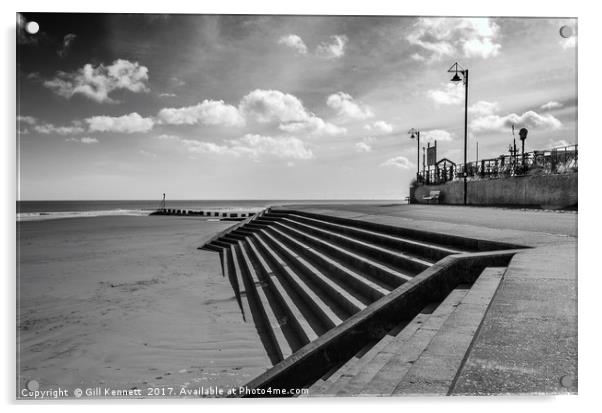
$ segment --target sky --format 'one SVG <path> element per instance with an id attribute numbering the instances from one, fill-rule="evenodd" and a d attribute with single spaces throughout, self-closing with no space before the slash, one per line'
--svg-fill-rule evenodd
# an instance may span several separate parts
<path id="1" fill-rule="evenodd" d="M 577 19 L 499 18 L 454 18 L 379 16 L 328 16 L 59 14 L 17 13 L 17 130 L 19 166 L 19 200 L 113 199 L 159 199 L 164 192 L 168 199 L 402 199 L 417 170 L 417 142 L 407 133 L 412 127 L 421 131 L 421 146 L 437 141 L 438 157 L 462 163 L 464 136 L 464 85 L 450 82 L 449 67 L 456 62 L 469 71 L 468 114 L 468 161 L 475 161 L 477 141 L 480 160 L 506 153 L 513 138 L 511 126 L 529 129 L 526 151 L 577 143 Z M 30 21 L 39 23 L 39 31 L 32 35 L 25 29 Z M 560 35 L 560 27 L 567 26 L 572 35 L 566 38 Z"/>

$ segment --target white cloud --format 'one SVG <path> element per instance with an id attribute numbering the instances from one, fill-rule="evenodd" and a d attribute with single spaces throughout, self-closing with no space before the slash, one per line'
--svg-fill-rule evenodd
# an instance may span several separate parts
<path id="1" fill-rule="evenodd" d="M 366 137 L 362 139 L 362 141 L 355 144 L 355 150 L 358 152 L 371 152 L 373 147 L 372 147 L 376 140 L 374 137 Z"/>
<path id="2" fill-rule="evenodd" d="M 566 147 L 571 145 L 568 141 L 564 140 L 559 140 L 555 141 L 551 140 L 549 142 L 549 147 L 552 148 Z"/>
<path id="3" fill-rule="evenodd" d="M 291 122 L 279 125 L 279 129 L 291 133 L 306 133 L 315 136 L 321 135 L 332 136 L 346 135 L 347 129 L 325 121 L 318 117 L 314 116 L 310 116 L 307 120 L 300 122 Z"/>
<path id="4" fill-rule="evenodd" d="M 88 63 L 74 72 L 69 73 L 65 72 L 58 72 L 56 77 L 51 80 L 44 81 L 43 85 L 52 90 L 57 94 L 66 98 L 70 98 L 76 94 L 80 94 L 100 103 L 111 103 L 116 102 L 109 95 L 112 91 L 121 89 L 128 90 L 135 93 L 148 91 L 147 83 L 148 79 L 148 68 L 136 62 L 132 62 L 122 59 L 118 59 L 108 66 L 101 64 L 95 67 Z"/>
<path id="5" fill-rule="evenodd" d="M 501 46 L 496 40 L 499 30 L 499 26 L 488 18 L 418 18 L 410 33 L 406 37 L 409 43 L 422 49 L 430 55 L 430 61 L 436 60 L 457 55 L 460 50 L 465 57 L 475 57 L 488 58 L 498 55 Z M 414 60 L 422 60 L 423 55 L 415 54 Z"/>
<path id="6" fill-rule="evenodd" d="M 545 104 L 543 104 L 540 108 L 544 110 L 551 110 L 563 107 L 564 106 L 560 103 L 555 101 L 550 101 Z"/>
<path id="7" fill-rule="evenodd" d="M 138 151 L 140 152 L 139 153 L 144 156 L 155 159 L 156 157 L 157 159 L 157 154 L 152 152 L 150 152 L 142 149 Z"/>
<path id="8" fill-rule="evenodd" d="M 228 155 L 238 157 L 248 157 L 257 161 L 267 158 L 306 160 L 314 157 L 313 153 L 302 140 L 294 137 L 273 137 L 254 134 L 247 134 L 240 138 L 227 140 L 222 144 L 191 139 L 183 139 L 174 135 L 160 135 L 155 138 L 167 141 L 175 142 L 181 145 L 188 153 L 199 154 Z"/>
<path id="9" fill-rule="evenodd" d="M 203 154 L 235 154 L 227 146 L 221 145 L 216 144 L 211 142 L 206 142 L 189 139 L 182 139 L 180 141 L 188 151 L 192 153 Z"/>
<path id="10" fill-rule="evenodd" d="M 499 110 L 499 106 L 497 102 L 479 101 L 467 108 L 470 115 L 480 116 L 491 115 Z"/>
<path id="11" fill-rule="evenodd" d="M 327 97 L 327 103 L 328 106 L 336 111 L 339 116 L 351 119 L 366 119 L 374 116 L 373 111 L 368 107 L 354 100 L 352 96 L 343 92 L 338 92 Z"/>
<path id="12" fill-rule="evenodd" d="M 261 123 L 268 123 L 279 124 L 278 129 L 291 133 L 306 133 L 314 135 L 340 135 L 346 133 L 346 129 L 325 121 L 308 111 L 297 97 L 277 90 L 264 90 L 258 89 L 251 92 L 242 98 L 239 107 L 240 113 L 244 115 L 246 119 Z"/>
<path id="13" fill-rule="evenodd" d="M 464 87 L 462 84 L 448 83 L 443 86 L 443 89 L 432 89 L 427 92 L 427 96 L 431 98 L 435 103 L 443 105 L 449 105 L 458 104 L 464 102 Z"/>
<path id="14" fill-rule="evenodd" d="M 180 137 L 175 135 L 162 134 L 155 137 L 156 138 L 162 140 L 180 140 Z"/>
<path id="15" fill-rule="evenodd" d="M 98 143 L 98 139 L 90 137 L 75 138 L 71 137 L 73 138 L 66 138 L 65 141 L 70 142 L 74 142 L 86 144 L 94 144 Z"/>
<path id="16" fill-rule="evenodd" d="M 84 128 L 81 126 L 81 122 L 77 121 L 72 122 L 72 125 L 68 126 L 56 126 L 50 123 L 40 123 L 39 120 L 34 117 L 30 116 L 18 116 L 17 120 L 18 120 L 19 125 L 23 123 L 32 127 L 35 132 L 42 134 L 48 134 L 69 135 L 76 134 L 84 132 Z M 23 130 L 22 132 L 28 133 L 30 130 Z"/>
<path id="17" fill-rule="evenodd" d="M 21 128 L 21 124 L 24 124 L 32 126 L 36 124 L 37 123 L 37 119 L 31 116 L 18 116 L 17 119 L 18 125 L 19 123 L 19 128 Z"/>
<path id="18" fill-rule="evenodd" d="M 190 125 L 196 124 L 213 125 L 240 126 L 244 125 L 245 121 L 236 107 L 226 104 L 222 101 L 204 100 L 203 102 L 193 106 L 178 108 L 164 108 L 159 111 L 158 116 L 160 122 L 166 124 L 179 125 L 183 124 Z"/>
<path id="19" fill-rule="evenodd" d="M 380 121 L 373 122 L 372 124 L 368 124 L 364 126 L 364 129 L 369 130 L 373 130 L 384 133 L 392 133 L 393 129 L 392 125 L 384 121 L 380 120 Z"/>
<path id="20" fill-rule="evenodd" d="M 175 97 L 178 95 L 174 93 L 160 93 L 159 96 L 160 97 L 166 98 L 171 97 Z"/>
<path id="21" fill-rule="evenodd" d="M 276 90 L 268 90 L 256 89 L 243 97 L 239 105 L 240 112 L 248 119 L 252 119 L 260 123 L 279 122 L 299 122 L 307 120 L 310 116 L 299 99 L 292 95 Z"/>
<path id="22" fill-rule="evenodd" d="M 42 124 L 36 125 L 33 129 L 37 132 L 41 134 L 52 134 L 67 135 L 76 134 L 84 132 L 84 128 L 78 125 L 68 126 L 60 126 L 58 127 L 52 124 L 48 123 L 46 124 Z"/>
<path id="23" fill-rule="evenodd" d="M 430 138 L 437 141 L 441 142 L 446 141 L 451 141 L 454 139 L 455 135 L 445 130 L 438 129 L 427 131 L 426 131 L 421 134 L 426 138 Z"/>
<path id="24" fill-rule="evenodd" d="M 323 42 L 318 45 L 316 49 L 316 55 L 328 59 L 337 59 L 342 57 L 345 53 L 345 48 L 348 41 L 347 36 L 343 35 L 334 35 L 330 37 L 331 42 Z"/>
<path id="25" fill-rule="evenodd" d="M 381 164 L 380 166 L 386 167 L 390 166 L 399 168 L 404 169 L 409 169 L 411 168 L 415 165 L 406 158 L 406 157 L 400 155 L 389 159 L 382 163 Z"/>
<path id="26" fill-rule="evenodd" d="M 96 116 L 85 119 L 89 126 L 89 130 L 93 132 L 110 132 L 125 133 L 148 132 L 153 128 L 154 122 L 151 118 L 145 118 L 134 112 L 129 114 L 118 117 L 102 116 Z"/>
<path id="27" fill-rule="evenodd" d="M 477 118 L 471 122 L 470 127 L 473 131 L 499 131 L 508 130 L 513 124 L 520 128 L 521 127 L 540 129 L 558 129 L 563 125 L 560 121 L 550 114 L 539 114 L 533 111 L 528 111 L 520 115 L 513 113 L 504 116 L 494 115 L 488 115 Z"/>
<path id="28" fill-rule="evenodd" d="M 409 57 L 413 60 L 421 62 L 426 60 L 426 58 L 418 53 L 415 53 L 413 54 Z"/>
<path id="29" fill-rule="evenodd" d="M 298 53 L 303 55 L 307 54 L 307 48 L 305 44 L 301 38 L 297 35 L 293 34 L 288 34 L 290 35 L 283 36 L 278 40 L 278 44 L 283 44 L 288 47 L 295 49 Z"/>
<path id="30" fill-rule="evenodd" d="M 252 134 L 246 134 L 244 137 L 237 140 L 230 140 L 232 150 L 240 154 L 245 154 L 255 159 L 265 156 L 269 156 L 279 158 L 305 160 L 310 159 L 314 157 L 313 153 L 310 149 L 306 147 L 304 142 L 297 138 L 293 137 L 271 137 Z"/>
<path id="31" fill-rule="evenodd" d="M 364 142 L 359 142 L 355 144 L 355 148 L 357 152 L 370 152 L 372 151 L 372 147 L 368 144 Z"/>

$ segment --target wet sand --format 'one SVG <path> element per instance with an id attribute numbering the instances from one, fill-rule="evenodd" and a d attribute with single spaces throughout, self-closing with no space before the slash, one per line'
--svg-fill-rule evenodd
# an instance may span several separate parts
<path id="1" fill-rule="evenodd" d="M 19 254 L 18 269 L 17 348 L 18 352 L 17 379 L 20 390 L 30 379 L 38 380 L 41 389 L 60 385 L 68 388 L 103 386 L 144 389 L 154 386 L 169 386 L 190 388 L 214 386 L 227 387 L 243 384 L 271 366 L 253 323 L 245 323 L 228 280 L 223 277 L 218 254 L 196 249 L 214 234 L 231 226 L 233 222 L 210 222 L 190 217 L 116 217 L 77 218 L 18 223 Z"/>

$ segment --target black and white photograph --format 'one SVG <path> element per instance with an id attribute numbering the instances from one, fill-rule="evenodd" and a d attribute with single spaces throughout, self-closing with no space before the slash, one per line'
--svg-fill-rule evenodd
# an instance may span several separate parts
<path id="1" fill-rule="evenodd" d="M 334 399 L 471 396 L 545 396 L 578 394 L 577 232 L 578 210 L 578 16 L 574 15 L 523 16 L 519 10 L 509 15 L 206 13 L 76 13 L 61 8 L 54 12 L 19 11 L 13 28 L 16 54 L 16 139 L 16 194 L 16 402 L 140 400 L 185 400 L 249 398 Z M 592 194 L 601 192 L 596 184 L 584 188 Z"/>

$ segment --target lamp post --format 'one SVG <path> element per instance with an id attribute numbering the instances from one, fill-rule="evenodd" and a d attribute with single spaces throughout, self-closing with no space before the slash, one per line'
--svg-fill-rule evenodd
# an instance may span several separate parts
<path id="1" fill-rule="evenodd" d="M 468 204 L 467 203 L 467 113 L 468 91 L 468 69 L 464 69 L 457 62 L 452 65 L 448 71 L 450 73 L 455 73 L 451 80 L 452 82 L 456 82 L 463 81 L 465 88 L 465 106 L 464 129 L 464 169 L 463 173 L 464 183 L 464 205 Z M 460 78 L 459 74 L 463 75 Z"/>
<path id="2" fill-rule="evenodd" d="M 410 134 L 410 138 L 413 139 L 417 139 L 417 170 L 416 177 L 418 182 L 420 179 L 420 131 L 416 129 L 413 128 L 408 131 L 408 134 Z"/>

